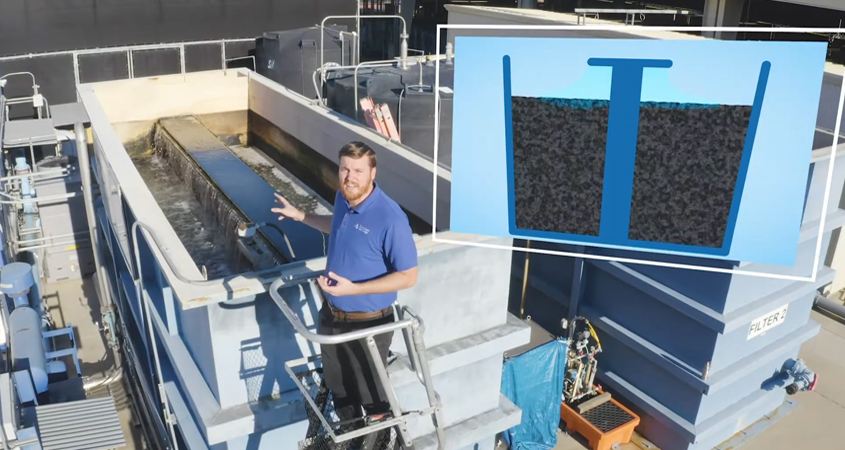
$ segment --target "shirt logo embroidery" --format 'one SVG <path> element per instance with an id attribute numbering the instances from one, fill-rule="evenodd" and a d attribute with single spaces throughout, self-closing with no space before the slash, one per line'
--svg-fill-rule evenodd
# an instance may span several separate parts
<path id="1" fill-rule="evenodd" d="M 370 230 L 359 224 L 355 224 L 354 228 L 359 231 L 360 231 L 365 234 L 368 234 Z"/>

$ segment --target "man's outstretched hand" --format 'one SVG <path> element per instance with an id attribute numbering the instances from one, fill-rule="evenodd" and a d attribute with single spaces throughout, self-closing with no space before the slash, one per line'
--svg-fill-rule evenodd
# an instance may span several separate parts
<path id="1" fill-rule="evenodd" d="M 330 271 L 327 276 L 322 275 L 318 277 L 318 283 L 324 292 L 336 296 L 357 295 L 357 285 L 348 279 L 340 276 L 335 273 Z"/>
<path id="2" fill-rule="evenodd" d="M 272 208 L 271 212 L 279 214 L 278 220 L 282 220 L 286 218 L 290 218 L 297 221 L 302 221 L 304 218 L 304 213 L 296 208 L 288 201 L 278 193 L 275 193 L 275 203 L 280 204 L 280 207 Z"/>

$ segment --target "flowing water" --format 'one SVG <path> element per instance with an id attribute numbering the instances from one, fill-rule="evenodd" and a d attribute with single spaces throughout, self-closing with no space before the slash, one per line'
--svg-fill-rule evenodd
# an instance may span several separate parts
<path id="1" fill-rule="evenodd" d="M 161 152 L 148 151 L 143 153 L 132 155 L 132 159 L 145 183 L 188 252 L 198 266 L 205 265 L 210 279 L 231 275 L 235 272 L 231 263 L 236 260 L 236 252 L 227 240 L 227 235 L 211 213 L 207 212 L 177 175 L 170 163 Z"/>

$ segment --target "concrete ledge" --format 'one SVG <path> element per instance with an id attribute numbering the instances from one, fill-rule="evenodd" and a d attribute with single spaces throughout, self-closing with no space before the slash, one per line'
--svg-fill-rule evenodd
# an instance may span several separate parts
<path id="1" fill-rule="evenodd" d="M 477 334 L 442 344 L 432 348 L 428 348 L 426 352 L 432 376 L 449 371 L 457 367 L 469 365 L 510 349 L 527 343 L 530 339 L 530 327 L 509 313 L 507 324 Z M 394 387 L 399 387 L 412 383 L 419 383 L 418 378 L 406 363 L 407 355 L 403 354 L 388 367 L 389 376 Z"/>
<path id="2" fill-rule="evenodd" d="M 726 324 L 725 333 L 732 331 L 747 324 L 761 315 L 766 313 L 774 307 L 781 304 L 790 303 L 800 297 L 816 290 L 820 287 L 830 283 L 835 279 L 836 272 L 828 267 L 822 266 L 817 273 L 815 283 L 801 282 L 794 282 L 781 289 L 759 299 L 725 315 Z"/>
<path id="3" fill-rule="evenodd" d="M 174 382 L 165 382 L 164 387 L 167 397 L 177 421 L 180 431 L 185 442 L 191 450 L 209 450 L 202 435 L 196 426 L 196 423 L 186 405 L 178 388 Z"/>
<path id="4" fill-rule="evenodd" d="M 471 445 L 508 429 L 521 423 L 522 411 L 502 394 L 499 400 L 499 407 L 493 410 L 447 427 L 445 431 L 446 450 L 454 450 Z M 419 438 L 414 441 L 415 450 L 437 450 L 438 443 L 436 435 L 432 433 Z"/>

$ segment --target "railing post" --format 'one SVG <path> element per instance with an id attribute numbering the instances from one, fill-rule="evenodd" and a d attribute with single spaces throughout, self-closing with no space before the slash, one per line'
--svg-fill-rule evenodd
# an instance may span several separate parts
<path id="1" fill-rule="evenodd" d="M 185 45 L 181 43 L 180 48 L 180 57 L 181 73 L 184 75 L 186 72 L 185 51 Z"/>
<path id="2" fill-rule="evenodd" d="M 80 84 L 79 67 L 78 53 L 75 52 L 71 55 L 73 55 L 73 64 L 74 74 L 75 84 L 78 85 Z"/>
<path id="3" fill-rule="evenodd" d="M 226 60 L 226 56 L 225 41 L 221 41 L 220 43 L 221 47 L 221 61 L 222 69 L 224 73 L 225 74 L 227 67 Z"/>

